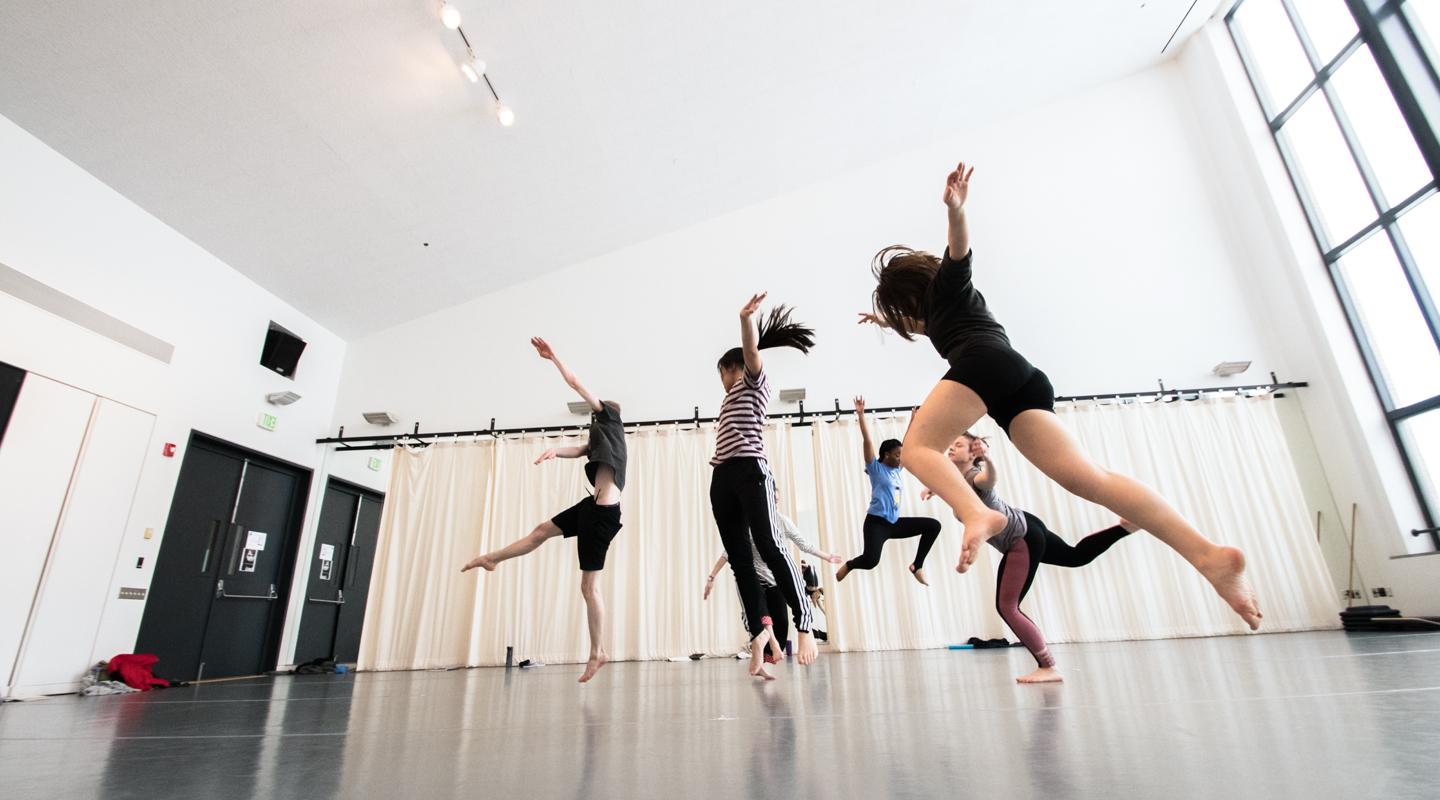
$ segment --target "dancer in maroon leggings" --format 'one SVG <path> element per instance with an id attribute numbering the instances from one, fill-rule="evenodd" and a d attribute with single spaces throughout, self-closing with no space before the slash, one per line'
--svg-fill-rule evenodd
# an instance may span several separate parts
<path id="1" fill-rule="evenodd" d="M 1041 631 L 1019 607 L 1033 582 L 1038 567 L 1041 563 L 1071 568 L 1087 565 L 1136 528 L 1124 520 L 1112 527 L 1085 537 L 1073 546 L 1051 531 L 1034 515 L 1009 505 L 995 493 L 996 472 L 983 439 L 966 433 L 952 445 L 947 454 L 986 506 L 1006 516 L 1006 525 L 987 541 L 1003 554 L 997 577 L 996 608 L 1002 618 L 1036 660 L 1038 669 L 1016 679 L 1021 683 L 1058 682 L 1062 680 Z"/>

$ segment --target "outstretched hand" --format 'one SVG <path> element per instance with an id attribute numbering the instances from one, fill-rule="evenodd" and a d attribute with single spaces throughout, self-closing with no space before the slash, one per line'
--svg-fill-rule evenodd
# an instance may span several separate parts
<path id="1" fill-rule="evenodd" d="M 548 449 L 541 453 L 534 463 L 536 466 L 546 461 L 552 460 L 557 457 L 557 451 L 554 449 Z"/>
<path id="2" fill-rule="evenodd" d="M 704 590 L 702 600 L 707 600 L 711 593 L 713 588 L 714 583 L 713 577 L 709 580 L 707 580 Z"/>
<path id="3" fill-rule="evenodd" d="M 555 355 L 553 350 L 549 344 L 542 338 L 533 336 L 530 342 L 540 356 L 547 360 L 553 360 Z"/>
<path id="4" fill-rule="evenodd" d="M 969 182 L 974 170 L 973 166 L 968 168 L 964 162 L 960 162 L 957 167 L 947 176 L 945 188 L 942 199 L 946 206 L 953 210 L 958 210 L 964 206 L 968 196 Z"/>
<path id="5" fill-rule="evenodd" d="M 866 407 L 864 396 L 856 396 L 853 401 L 854 407 L 857 414 L 862 415 L 865 413 Z"/>
<path id="6" fill-rule="evenodd" d="M 857 324 L 873 324 L 884 329 L 890 327 L 881 317 L 874 313 L 868 312 L 858 312 L 859 319 L 857 320 Z"/>
<path id="7" fill-rule="evenodd" d="M 754 315 L 759 309 L 761 305 L 768 295 L 768 292 L 760 292 L 752 296 L 746 304 L 742 308 L 740 312 L 741 317 L 747 319 Z"/>
<path id="8" fill-rule="evenodd" d="M 769 292 L 761 292 L 752 296 L 748 302 L 741 308 L 740 315 L 742 319 L 748 319 L 754 315 L 758 310 L 761 304 L 767 296 Z"/>
<path id="9" fill-rule="evenodd" d="M 839 565 L 837 564 L 842 564 L 846 561 L 844 558 L 838 555 L 834 554 L 829 554 L 825 560 L 832 564 Z"/>

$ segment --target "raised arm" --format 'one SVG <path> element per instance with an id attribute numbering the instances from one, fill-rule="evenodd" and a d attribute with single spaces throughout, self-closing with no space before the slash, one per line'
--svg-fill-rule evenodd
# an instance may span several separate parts
<path id="1" fill-rule="evenodd" d="M 977 490 L 986 491 L 993 491 L 998 478 L 992 462 L 987 458 L 982 459 L 977 459 L 975 463 L 979 471 L 976 475 L 974 481 L 974 486 Z"/>
<path id="2" fill-rule="evenodd" d="M 948 223 L 947 243 L 950 257 L 955 260 L 963 259 L 970 251 L 970 240 L 964 206 L 968 196 L 969 182 L 974 170 L 973 166 L 968 168 L 964 162 L 960 162 L 956 169 L 947 176 L 945 188 L 942 199 L 947 209 Z"/>
<path id="3" fill-rule="evenodd" d="M 993 491 L 998 480 L 998 476 L 993 463 L 988 454 L 988 446 L 983 439 L 974 439 L 971 444 L 971 450 L 975 465 L 980 469 L 979 473 L 975 476 L 974 485 L 976 489 L 984 491 Z"/>
<path id="4" fill-rule="evenodd" d="M 567 384 L 580 395 L 593 411 L 598 412 L 603 411 L 603 406 L 597 398 L 587 390 L 557 356 L 549 344 L 539 337 L 533 337 L 531 343 L 541 357 L 552 362 L 556 367 Z"/>
<path id="5" fill-rule="evenodd" d="M 858 396 L 853 399 L 861 434 L 864 462 L 866 468 L 876 459 L 876 451 L 870 435 L 866 418 L 865 403 L 863 396 Z"/>
<path id="6" fill-rule="evenodd" d="M 758 333 L 753 318 L 768 293 L 762 292 L 753 296 L 740 311 L 742 349 L 746 371 L 752 376 L 759 376 L 764 368 L 758 345 Z"/>

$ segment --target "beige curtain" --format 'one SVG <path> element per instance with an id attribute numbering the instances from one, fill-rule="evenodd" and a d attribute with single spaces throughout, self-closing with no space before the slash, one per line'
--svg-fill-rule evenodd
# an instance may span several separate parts
<path id="1" fill-rule="evenodd" d="M 588 489 L 581 462 L 559 459 L 536 467 L 532 462 L 544 448 L 584 444 L 584 436 L 549 437 L 531 436 L 396 449 L 367 610 L 359 664 L 362 669 L 403 669 L 504 664 L 506 646 L 515 647 L 515 656 L 553 663 L 583 661 L 589 643 L 574 540 L 553 539 L 532 553 L 502 564 L 492 573 L 458 571 L 470 557 L 505 545 L 584 497 Z M 622 502 L 623 528 L 610 549 L 599 584 L 608 609 L 607 647 L 615 660 L 654 659 L 700 653 L 733 654 L 745 639 L 738 600 L 726 571 L 710 600 L 702 602 L 703 578 L 722 549 L 707 500 L 715 435 L 711 427 L 665 426 L 630 432 L 627 485 Z M 767 452 L 781 488 L 781 508 L 794 512 L 794 494 L 783 490 L 796 476 L 788 425 L 766 430 Z"/>
<path id="2" fill-rule="evenodd" d="M 422 450 L 397 449 L 383 518 L 360 655 L 361 669 L 402 669 L 502 664 L 509 645 L 518 657 L 557 663 L 583 661 L 588 643 L 574 542 L 558 538 L 490 573 L 459 573 L 467 559 L 510 542 L 586 495 L 587 486 L 580 461 L 531 462 L 546 447 L 580 444 L 584 438 L 531 436 L 436 445 Z M 1098 459 L 1155 485 L 1213 538 L 1245 548 L 1271 631 L 1333 626 L 1338 607 L 1312 534 L 1299 486 L 1271 399 L 1061 407 L 1059 414 Z M 711 599 L 701 602 L 702 581 L 721 547 L 707 500 L 714 429 L 668 426 L 631 432 L 622 530 L 612 546 L 600 584 L 608 607 L 608 648 L 615 660 L 730 654 L 744 642 L 739 606 L 728 570 L 721 573 Z M 901 513 L 939 516 L 946 526 L 926 565 L 932 586 L 920 587 L 906 571 L 916 540 L 891 542 L 880 565 L 836 586 L 830 565 L 822 566 L 832 644 L 843 651 L 934 647 L 974 637 L 1009 636 L 992 608 L 997 555 L 987 548 L 969 575 L 953 573 L 961 531 L 938 501 L 919 502 L 920 486 L 909 480 Z M 1053 642 L 1237 633 L 1242 626 L 1182 560 L 1143 533 L 1123 541 L 1093 565 L 1076 571 L 1044 566 L 1025 606 Z M 858 554 L 868 491 L 854 419 L 805 426 L 773 425 L 765 434 L 782 510 L 797 520 L 818 519 L 813 535 L 822 548 L 848 556 Z M 1108 512 L 1073 499 L 1036 473 L 999 435 L 991 451 L 1001 470 L 1000 492 L 1071 541 L 1113 523 Z M 873 420 L 877 436 L 902 438 L 907 416 Z"/>
<path id="3" fill-rule="evenodd" d="M 1059 407 L 1058 415 L 1099 462 L 1154 486 L 1212 539 L 1244 549 L 1265 616 L 1265 631 L 1281 631 L 1336 627 L 1338 608 L 1276 412 L 1276 398 L 1228 398 L 1169 403 L 1077 404 Z M 962 530 L 939 499 L 921 503 L 919 486 L 909 475 L 901 514 L 940 517 L 945 529 L 927 561 L 928 589 L 913 581 L 906 568 L 914 552 L 916 539 L 891 541 L 879 566 L 836 584 L 827 569 L 825 581 L 833 642 L 842 651 L 939 647 L 975 636 L 1013 638 L 993 609 L 997 552 L 986 546 L 974 568 L 964 576 L 954 573 Z M 1245 626 L 1182 559 L 1149 535 L 1138 534 L 1123 540 L 1087 568 L 1071 569 L 1042 565 L 1024 607 L 1053 643 L 1239 633 Z M 849 556 L 859 553 L 868 492 L 857 425 L 850 419 L 813 428 L 816 491 L 822 546 Z M 1070 543 L 1116 522 L 1110 512 L 1072 497 L 1031 467 L 987 418 L 975 431 L 990 437 L 1002 497 L 1036 515 Z M 908 414 L 873 422 L 876 436 L 902 438 Z"/>

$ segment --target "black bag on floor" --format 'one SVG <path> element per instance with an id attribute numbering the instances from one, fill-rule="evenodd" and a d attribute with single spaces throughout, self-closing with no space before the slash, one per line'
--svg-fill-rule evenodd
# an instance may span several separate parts
<path id="1" fill-rule="evenodd" d="M 301 675 L 326 674 L 331 674 L 336 672 L 336 667 L 335 662 L 322 658 L 317 658 L 297 666 L 294 671 L 294 674 Z"/>

